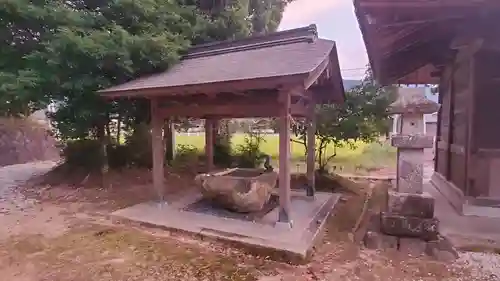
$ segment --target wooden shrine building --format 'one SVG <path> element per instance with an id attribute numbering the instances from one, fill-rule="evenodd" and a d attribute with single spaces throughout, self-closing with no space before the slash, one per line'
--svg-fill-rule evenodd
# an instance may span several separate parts
<path id="1" fill-rule="evenodd" d="M 439 84 L 439 101 L 441 108 L 438 114 L 438 121 L 435 164 L 435 172 L 432 182 L 449 200 L 460 213 L 467 204 L 476 204 L 494 199 L 500 199 L 500 127 L 495 123 L 500 121 L 500 111 L 496 107 L 500 102 L 500 25 L 498 21 L 500 17 L 500 1 L 496 0 L 355 0 L 354 5 L 375 76 L 382 84 Z"/>
<path id="2" fill-rule="evenodd" d="M 308 118 L 311 124 L 308 134 L 308 156 L 308 176 L 312 186 L 314 182 L 314 109 L 317 103 L 334 103 L 343 102 L 344 92 L 339 66 L 335 42 L 318 38 L 316 26 L 312 25 L 307 27 L 237 40 L 213 43 L 192 47 L 179 63 L 166 72 L 135 80 L 99 92 L 104 98 L 146 98 L 151 101 L 153 145 L 153 183 L 155 188 L 161 191 L 164 187 L 164 148 L 162 136 L 162 128 L 166 119 L 173 117 L 193 117 L 206 119 L 206 143 L 207 165 L 209 169 L 213 169 L 213 144 L 214 124 L 221 118 L 233 118 L 278 117 L 280 122 L 279 173 L 280 221 L 288 223 L 290 219 L 290 129 L 292 116 Z"/>

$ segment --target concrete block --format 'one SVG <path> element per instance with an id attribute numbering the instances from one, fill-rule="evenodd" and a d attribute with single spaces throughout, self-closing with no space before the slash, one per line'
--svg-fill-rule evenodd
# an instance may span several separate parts
<path id="1" fill-rule="evenodd" d="M 434 217 L 434 211 L 435 201 L 433 197 L 428 193 L 417 194 L 389 191 L 388 194 L 388 213 L 404 216 L 408 216 L 424 218 L 429 218 L 429 219 Z"/>
<path id="2" fill-rule="evenodd" d="M 369 249 L 397 249 L 398 245 L 398 238 L 395 236 L 386 235 L 382 233 L 373 231 L 367 231 L 363 239 L 363 244 Z"/>
<path id="3" fill-rule="evenodd" d="M 423 149 L 426 148 L 432 148 L 434 145 L 434 138 L 431 136 L 424 135 L 418 134 L 414 134 L 412 135 L 393 135 L 391 138 L 391 145 L 398 148 Z"/>
<path id="4" fill-rule="evenodd" d="M 430 256 L 439 261 L 445 262 L 449 262 L 454 261 L 459 258 L 458 253 L 451 243 L 446 238 L 439 236 L 437 240 L 431 241 L 428 242 L 426 248 L 426 254 Z"/>
<path id="5" fill-rule="evenodd" d="M 418 238 L 399 238 L 399 251 L 408 255 L 415 257 L 421 256 L 426 254 L 427 243 L 424 241 Z"/>
<path id="6" fill-rule="evenodd" d="M 420 238 L 427 241 L 433 240 L 437 239 L 439 222 L 437 219 L 433 218 L 428 219 L 424 218 L 405 216 L 383 213 L 381 217 L 381 228 L 382 232 L 386 234 L 391 235 L 402 237 L 411 237 Z"/>

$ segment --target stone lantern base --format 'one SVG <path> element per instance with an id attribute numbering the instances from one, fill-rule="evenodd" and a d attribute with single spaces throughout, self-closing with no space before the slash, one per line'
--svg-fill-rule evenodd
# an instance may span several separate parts
<path id="1" fill-rule="evenodd" d="M 458 254 L 450 242 L 439 234 L 439 221 L 433 216 L 434 212 L 434 198 L 426 193 L 418 194 L 404 193 L 389 191 L 387 211 L 373 215 L 370 219 L 367 231 L 362 241 L 366 247 L 372 249 L 394 249 L 413 256 L 427 255 L 435 258 L 441 261 L 451 261 L 458 258 Z"/>
<path id="2" fill-rule="evenodd" d="M 389 108 L 390 113 L 399 114 L 401 123 L 398 134 L 392 136 L 391 143 L 398 151 L 397 191 L 389 191 L 387 210 L 371 218 L 369 227 L 364 239 L 365 246 L 372 248 L 393 248 L 414 255 L 420 255 L 427 254 L 442 260 L 455 260 L 458 256 L 452 245 L 439 235 L 439 222 L 434 216 L 434 198 L 430 195 L 423 192 L 423 175 L 424 149 L 433 147 L 433 138 L 424 134 L 424 114 L 434 113 L 439 109 L 439 105 L 427 99 L 422 88 L 400 88 L 398 98 Z"/>

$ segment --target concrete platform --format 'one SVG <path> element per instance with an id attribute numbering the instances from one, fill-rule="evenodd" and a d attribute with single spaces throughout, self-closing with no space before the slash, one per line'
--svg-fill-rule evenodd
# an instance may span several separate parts
<path id="1" fill-rule="evenodd" d="M 232 243 L 233 245 L 242 246 L 251 250 L 256 250 L 260 253 L 266 250 L 274 256 L 291 261 L 306 260 L 311 250 L 322 232 L 326 220 L 341 196 L 337 194 L 317 192 L 314 199 L 305 196 L 305 191 L 292 191 L 291 205 L 293 224 L 291 228 L 276 223 L 278 216 L 278 206 L 252 221 L 244 218 L 221 216 L 214 212 L 203 213 L 198 211 L 191 211 L 189 206 L 199 201 L 201 197 L 197 194 L 189 194 L 178 200 L 164 204 L 156 202 L 147 202 L 116 211 L 112 215 L 116 217 L 123 218 L 150 226 L 171 230 L 177 230 Z"/>

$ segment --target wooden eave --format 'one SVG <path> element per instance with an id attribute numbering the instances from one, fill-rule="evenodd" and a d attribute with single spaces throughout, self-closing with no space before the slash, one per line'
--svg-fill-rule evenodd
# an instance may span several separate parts
<path id="1" fill-rule="evenodd" d="M 217 116 L 221 118 L 274 117 L 279 114 L 280 94 L 287 91 L 292 97 L 291 115 L 302 117 L 307 116 L 306 108 L 312 103 L 340 103 L 344 101 L 344 91 L 335 42 L 317 38 L 315 26 L 310 27 L 263 36 L 235 41 L 222 42 L 199 47 L 194 47 L 177 67 L 163 73 L 139 79 L 101 91 L 100 95 L 107 99 L 124 98 L 144 98 L 160 100 L 161 105 L 161 114 L 167 117 L 196 117 Z M 266 68 L 260 73 L 261 63 L 257 60 L 267 57 L 274 59 L 276 63 L 266 64 L 272 69 Z M 193 74 L 191 70 L 199 71 L 202 69 L 199 76 Z M 240 64 L 244 60 L 252 65 Z M 250 55 L 256 59 L 249 59 L 246 54 Z M 223 72 L 216 72 L 219 68 Z M 273 55 L 281 57 L 276 59 Z M 231 71 L 225 65 L 231 67 Z"/>
<path id="2" fill-rule="evenodd" d="M 435 66 L 448 55 L 448 45 L 456 34 L 467 28 L 467 23 L 483 11 L 500 8 L 500 1 L 484 0 L 475 1 L 471 0 L 421 0 L 409 1 L 395 0 L 391 1 L 375 0 L 354 0 L 355 10 L 374 74 L 378 81 L 383 84 L 397 83 L 418 84 L 432 84 L 437 82 L 435 74 L 439 69 Z"/>

